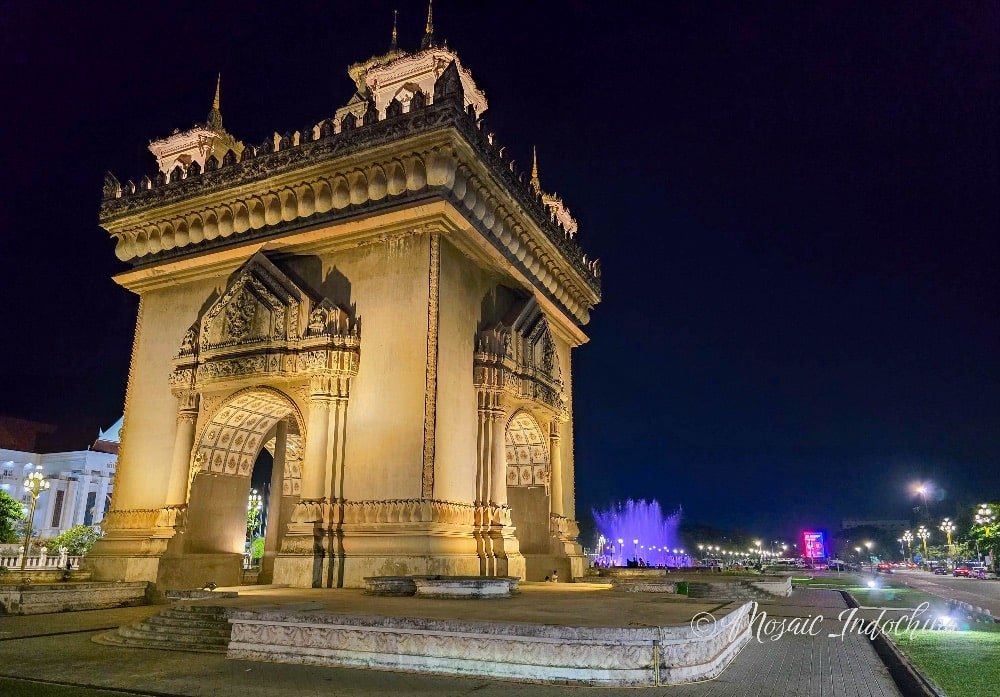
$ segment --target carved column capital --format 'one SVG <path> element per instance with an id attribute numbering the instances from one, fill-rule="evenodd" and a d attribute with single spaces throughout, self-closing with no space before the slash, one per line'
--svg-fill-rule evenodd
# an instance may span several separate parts
<path id="1" fill-rule="evenodd" d="M 196 418 L 199 409 L 200 399 L 200 394 L 192 390 L 182 390 L 175 393 L 175 395 L 178 399 L 178 418 L 192 419 Z"/>

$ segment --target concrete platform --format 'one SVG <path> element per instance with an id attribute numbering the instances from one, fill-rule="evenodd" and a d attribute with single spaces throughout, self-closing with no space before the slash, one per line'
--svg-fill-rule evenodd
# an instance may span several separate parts
<path id="1" fill-rule="evenodd" d="M 233 627 L 227 655 L 232 658 L 342 667 L 358 667 L 426 673 L 476 676 L 534 682 L 603 686 L 647 686 L 680 684 L 719 676 L 750 637 L 748 626 L 750 603 L 707 603 L 650 595 L 614 593 L 602 585 L 525 583 L 514 597 L 479 601 L 409 597 L 374 597 L 359 590 L 301 589 L 273 589 L 256 591 L 242 586 L 238 599 L 202 601 L 226 612 Z M 714 632 L 692 627 L 692 617 L 710 611 L 715 617 Z"/>
<path id="2" fill-rule="evenodd" d="M 142 605 L 147 603 L 148 582 L 65 582 L 61 583 L 37 583 L 13 585 L 0 585 L 0 614 L 24 615 L 99 609 Z"/>

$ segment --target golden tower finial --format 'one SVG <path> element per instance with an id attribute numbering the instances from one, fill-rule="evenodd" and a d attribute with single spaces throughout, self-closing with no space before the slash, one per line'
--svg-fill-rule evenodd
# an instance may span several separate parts
<path id="1" fill-rule="evenodd" d="M 211 110 L 208 115 L 207 124 L 210 129 L 217 132 L 223 131 L 221 109 L 221 71 L 217 77 L 217 82 Z"/>
<path id="2" fill-rule="evenodd" d="M 422 49 L 428 48 L 434 46 L 433 10 L 433 0 L 428 0 L 428 9 L 424 35 L 420 45 Z"/>
<path id="3" fill-rule="evenodd" d="M 538 174 L 537 155 L 537 150 L 535 146 L 533 146 L 533 162 L 530 182 L 533 188 L 536 192 L 540 192 L 540 182 Z"/>
<path id="4" fill-rule="evenodd" d="M 393 23 L 390 48 L 390 52 L 396 50 L 398 45 L 397 38 L 397 32 L 398 10 L 393 10 Z"/>

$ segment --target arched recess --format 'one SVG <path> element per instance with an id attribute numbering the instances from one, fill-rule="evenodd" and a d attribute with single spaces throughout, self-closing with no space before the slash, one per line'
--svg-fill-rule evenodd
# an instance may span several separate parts
<path id="1" fill-rule="evenodd" d="M 261 450 L 274 436 L 279 426 L 284 425 L 288 433 L 302 439 L 305 433 L 302 416 L 294 402 L 287 395 L 272 387 L 258 386 L 242 389 L 224 400 L 207 421 L 198 438 L 188 505 L 188 519 L 185 543 L 185 553 L 229 555 L 236 561 L 242 559 L 245 541 L 247 500 L 254 463 Z M 301 460 L 296 460 L 288 447 L 276 456 L 285 458 L 283 496 L 297 496 L 302 473 Z M 272 551 L 278 548 L 284 523 L 278 518 L 275 536 L 268 533 L 268 545 Z M 282 504 L 282 511 L 290 511 L 292 506 Z"/>
<path id="2" fill-rule="evenodd" d="M 528 410 L 522 409 L 513 414 L 507 423 L 505 437 L 507 472 L 507 498 L 510 506 L 512 523 L 516 531 L 521 554 L 545 554 L 549 552 L 549 488 L 550 474 L 548 440 L 537 419 Z"/>

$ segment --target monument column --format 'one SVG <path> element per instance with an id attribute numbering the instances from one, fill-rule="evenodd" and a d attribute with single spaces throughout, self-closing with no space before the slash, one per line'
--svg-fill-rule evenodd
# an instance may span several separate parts
<path id="1" fill-rule="evenodd" d="M 505 412 L 499 408 L 494 408 L 490 414 L 491 422 L 490 495 L 490 502 L 499 507 L 507 506 L 506 461 L 505 432 L 506 423 Z"/>
<path id="2" fill-rule="evenodd" d="M 264 556 L 262 560 L 259 583 L 270 583 L 273 577 L 274 558 L 277 552 L 278 540 L 280 535 L 281 505 L 283 493 L 284 474 L 287 456 L 287 438 L 288 424 L 286 420 L 281 420 L 276 425 L 274 453 L 271 478 L 267 506 L 267 526 L 265 532 Z"/>
<path id="3" fill-rule="evenodd" d="M 550 499 L 551 503 L 551 514 L 564 517 L 563 486 L 563 475 L 562 471 L 560 423 L 558 419 L 553 419 L 550 424 L 550 451 L 551 485 Z"/>
<path id="4" fill-rule="evenodd" d="M 187 502 L 191 455 L 194 446 L 195 428 L 199 407 L 199 394 L 192 391 L 184 391 L 177 394 L 179 401 L 177 419 L 177 423 L 167 495 L 165 503 L 169 505 L 181 505 Z"/>
<path id="5" fill-rule="evenodd" d="M 327 480 L 327 469 L 330 464 L 327 459 L 329 427 L 332 398 L 329 392 L 329 380 L 321 376 L 314 376 L 310 381 L 310 393 L 308 413 L 308 422 L 303 460 L 302 487 L 301 496 L 303 500 L 319 500 L 324 498 L 324 485 Z"/>
<path id="6" fill-rule="evenodd" d="M 350 377 L 330 377 L 330 400 L 328 409 L 327 448 L 325 459 L 328 464 L 326 469 L 324 493 L 331 501 L 344 499 L 343 484 L 344 457 L 346 450 L 346 437 L 347 411 L 349 400 Z"/>

